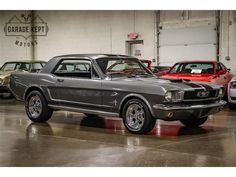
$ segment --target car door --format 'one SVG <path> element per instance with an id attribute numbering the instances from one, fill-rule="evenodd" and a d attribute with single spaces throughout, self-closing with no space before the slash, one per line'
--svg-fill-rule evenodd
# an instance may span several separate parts
<path id="1" fill-rule="evenodd" d="M 226 67 L 223 63 L 220 63 L 221 66 L 225 72 L 224 78 L 225 84 L 226 85 L 229 83 L 233 76 L 231 73 Z M 225 80 L 225 78 L 226 78 L 226 79 Z"/>
<path id="2" fill-rule="evenodd" d="M 215 79 L 215 83 L 220 85 L 224 86 L 225 90 L 227 90 L 227 82 L 228 84 L 227 79 L 227 73 L 226 75 L 227 71 L 222 66 L 220 63 L 217 63 L 216 66 L 216 72 L 217 78 Z M 224 73 L 222 74 L 221 72 L 223 71 Z"/>
<path id="3" fill-rule="evenodd" d="M 89 59 L 62 59 L 61 62 L 55 70 L 54 75 L 56 76 L 57 84 L 57 88 L 53 88 L 56 90 L 57 96 L 56 100 L 61 103 L 59 104 L 73 107 L 92 108 L 99 108 L 101 104 L 101 79 L 93 74 L 92 63 Z"/>

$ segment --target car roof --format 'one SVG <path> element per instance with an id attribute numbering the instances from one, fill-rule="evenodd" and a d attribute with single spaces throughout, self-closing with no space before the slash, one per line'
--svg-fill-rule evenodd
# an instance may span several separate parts
<path id="1" fill-rule="evenodd" d="M 96 53 L 92 54 L 75 54 L 61 55 L 53 57 L 43 68 L 41 72 L 43 73 L 47 73 L 51 72 L 55 65 L 56 64 L 62 60 L 63 58 L 74 59 L 78 58 L 83 59 L 90 59 L 95 60 L 101 58 L 116 58 L 131 59 L 135 59 L 139 60 L 137 58 L 130 56 L 124 55 L 108 54 L 99 54 Z"/>
<path id="2" fill-rule="evenodd" d="M 46 61 L 38 60 L 19 60 L 17 61 L 9 61 L 4 63 L 46 63 Z"/>
<path id="3" fill-rule="evenodd" d="M 55 58 L 61 58 L 70 57 L 74 58 L 76 57 L 87 58 L 94 59 L 101 58 L 112 57 L 127 58 L 134 58 L 134 57 L 126 55 L 112 54 L 103 54 L 97 53 L 94 53 L 90 54 L 74 54 L 62 55 L 54 57 Z"/>
<path id="4" fill-rule="evenodd" d="M 218 61 L 214 60 L 190 60 L 186 61 L 181 61 L 176 63 L 187 63 L 196 62 L 209 63 L 220 63 Z"/>

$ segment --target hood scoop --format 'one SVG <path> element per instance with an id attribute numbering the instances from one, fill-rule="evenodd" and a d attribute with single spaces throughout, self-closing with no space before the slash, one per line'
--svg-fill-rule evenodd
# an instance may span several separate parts
<path id="1" fill-rule="evenodd" d="M 161 78 L 161 79 L 171 81 L 169 82 L 177 83 L 188 82 L 191 80 L 187 79 L 183 79 L 173 78 Z"/>

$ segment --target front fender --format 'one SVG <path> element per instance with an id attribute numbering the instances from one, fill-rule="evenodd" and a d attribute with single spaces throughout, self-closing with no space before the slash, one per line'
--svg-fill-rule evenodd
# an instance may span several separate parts
<path id="1" fill-rule="evenodd" d="M 150 104 L 147 99 L 143 96 L 139 94 L 132 93 L 127 95 L 121 100 L 119 107 L 120 115 L 121 117 L 122 110 L 124 105 L 126 101 L 133 98 L 137 98 L 143 101 L 148 107 L 153 117 L 154 115 L 154 113 L 152 108 Z"/>

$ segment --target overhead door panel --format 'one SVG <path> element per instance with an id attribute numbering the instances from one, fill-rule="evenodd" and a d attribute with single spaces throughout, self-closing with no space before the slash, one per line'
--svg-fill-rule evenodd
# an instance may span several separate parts
<path id="1" fill-rule="evenodd" d="M 165 29 L 160 30 L 159 39 L 159 47 L 160 65 L 166 65 L 170 66 L 177 62 L 184 60 L 216 60 L 217 56 L 217 35 L 215 25 L 209 25 L 205 26 L 183 27 L 176 27 Z"/>

